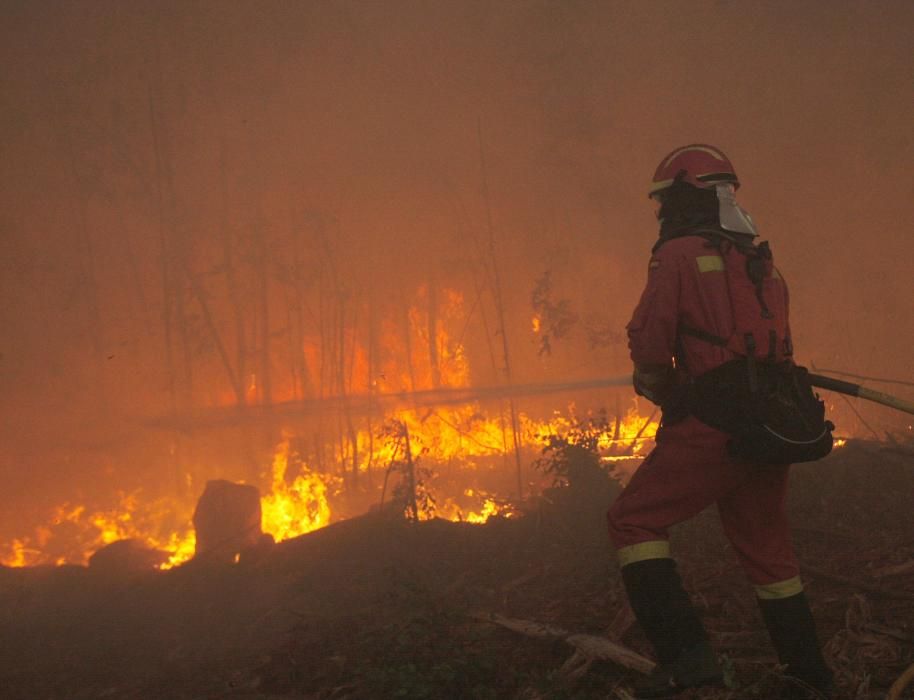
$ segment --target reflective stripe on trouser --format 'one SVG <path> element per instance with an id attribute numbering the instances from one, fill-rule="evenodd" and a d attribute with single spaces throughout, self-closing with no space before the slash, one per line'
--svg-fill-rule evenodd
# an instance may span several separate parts
<path id="1" fill-rule="evenodd" d="M 609 533 L 621 559 L 642 552 L 636 545 L 643 545 L 650 551 L 657 552 L 658 542 L 668 542 L 668 528 L 696 515 L 710 505 L 716 503 L 723 528 L 752 584 L 764 587 L 791 580 L 800 574 L 792 545 L 785 510 L 788 470 L 786 466 L 753 467 L 732 461 L 725 447 L 729 437 L 690 416 L 681 422 L 661 429 L 656 447 L 637 471 L 608 512 Z"/>
<path id="2" fill-rule="evenodd" d="M 623 547 L 617 550 L 617 555 L 620 566 L 626 566 L 634 563 L 651 559 L 658 559 L 671 558 L 669 541 L 664 540 L 657 540 L 643 542 Z"/>
<path id="3" fill-rule="evenodd" d="M 803 586 L 799 575 L 788 579 L 768 584 L 756 585 L 755 588 L 757 597 L 762 600 L 774 600 L 788 598 L 797 595 L 803 591 Z"/>

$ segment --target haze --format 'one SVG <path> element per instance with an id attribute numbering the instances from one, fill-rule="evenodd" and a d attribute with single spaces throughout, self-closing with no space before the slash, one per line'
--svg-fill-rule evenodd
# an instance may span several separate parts
<path id="1" fill-rule="evenodd" d="M 214 478 L 240 468 L 209 439 L 149 427 L 148 420 L 235 404 L 255 373 L 260 382 L 248 403 L 316 395 L 288 348 L 315 340 L 320 313 L 351 331 L 350 347 L 404 318 L 410 304 L 429 305 L 428 293 L 462 295 L 460 318 L 449 321 L 466 346 L 474 383 L 502 382 L 490 236 L 494 241 L 514 381 L 564 381 L 629 372 L 622 330 L 642 288 L 656 225 L 645 191 L 659 158 L 677 146 L 697 141 L 716 144 L 732 158 L 741 180 L 740 202 L 752 213 L 790 286 L 795 340 L 801 362 L 860 374 L 914 380 L 914 177 L 914 52 L 914 5 L 908 2 L 340 2 L 5 2 L 0 8 L 0 472 L 5 486 L 0 538 L 18 536 L 56 503 L 145 486 L 163 491 L 181 486 L 170 466 L 176 450 Z M 548 270 L 552 301 L 567 301 L 578 322 L 545 353 L 531 326 L 533 289 Z M 911 429 L 900 413 L 858 405 L 866 424 L 880 434 Z M 839 428 L 869 434 L 861 420 L 836 398 Z"/>

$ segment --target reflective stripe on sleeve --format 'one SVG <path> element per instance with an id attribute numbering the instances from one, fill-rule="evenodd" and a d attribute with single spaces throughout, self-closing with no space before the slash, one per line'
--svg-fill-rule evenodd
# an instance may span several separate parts
<path id="1" fill-rule="evenodd" d="M 799 576 L 785 580 L 769 584 L 755 586 L 756 594 L 758 598 L 764 600 L 781 599 L 790 597 L 798 594 L 803 591 L 803 586 Z"/>
<path id="2" fill-rule="evenodd" d="M 657 559 L 670 558 L 670 549 L 669 542 L 664 540 L 658 541 L 649 541 L 623 547 L 617 550 L 617 554 L 620 566 L 624 566 L 638 562 L 651 559 Z"/>
<path id="3" fill-rule="evenodd" d="M 709 255 L 705 256 L 698 256 L 696 259 L 699 271 L 703 273 L 714 271 L 725 271 L 725 265 L 722 257 L 717 255 Z"/>

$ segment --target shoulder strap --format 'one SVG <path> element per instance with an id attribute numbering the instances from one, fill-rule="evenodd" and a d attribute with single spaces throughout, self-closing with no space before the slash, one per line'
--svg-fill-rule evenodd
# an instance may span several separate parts
<path id="1" fill-rule="evenodd" d="M 692 327 L 686 324 L 680 322 L 677 328 L 679 334 L 691 336 L 714 345 L 725 348 L 729 345 L 728 340 L 716 335 L 702 329 Z"/>

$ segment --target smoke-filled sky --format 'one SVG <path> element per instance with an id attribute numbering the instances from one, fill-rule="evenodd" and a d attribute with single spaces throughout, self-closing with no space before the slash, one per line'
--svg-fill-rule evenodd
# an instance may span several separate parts
<path id="1" fill-rule="evenodd" d="M 482 336 L 497 337 L 489 233 L 493 238 L 515 374 L 531 381 L 628 372 L 618 338 L 642 287 L 656 223 L 645 193 L 654 169 L 664 154 L 691 141 L 715 144 L 732 158 L 742 183 L 740 202 L 753 214 L 791 288 L 795 340 L 801 361 L 866 374 L 914 379 L 914 135 L 914 5 L 908 2 L 783 1 L 523 2 L 61 2 L 4 0 L 0 6 L 0 414 L 0 473 L 16 505 L 0 524 L 3 533 L 25 505 L 54 501 L 89 478 L 122 479 L 125 444 L 157 453 L 126 424 L 170 410 L 205 406 L 233 391 L 228 377 L 269 345 L 276 365 L 293 326 L 282 303 L 298 283 L 321 309 L 333 295 L 352 327 L 367 323 L 368 307 L 393 317 L 430 287 L 463 293 L 470 355 L 488 358 Z M 540 356 L 530 330 L 532 289 L 548 270 L 553 301 L 566 300 L 579 322 L 566 338 L 554 338 L 552 358 Z M 606 342 L 594 349 L 586 338 L 586 324 L 609 330 Z M 234 300 L 227 284 L 227 243 L 239 276 Z M 871 423 L 896 425 L 897 416 L 867 408 Z M 231 339 L 239 317 L 249 318 L 247 342 Z M 212 329 L 222 338 L 228 359 L 218 356 Z"/>

